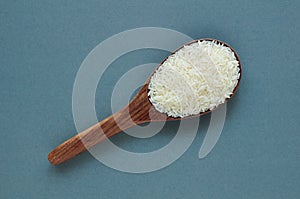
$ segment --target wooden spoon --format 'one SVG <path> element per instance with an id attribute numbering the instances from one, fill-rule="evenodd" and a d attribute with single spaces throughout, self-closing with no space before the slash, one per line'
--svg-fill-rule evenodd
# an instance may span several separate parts
<path id="1" fill-rule="evenodd" d="M 150 102 L 148 98 L 148 86 L 152 73 L 140 90 L 130 103 L 122 109 L 107 118 L 85 130 L 78 134 L 61 144 L 48 154 L 48 159 L 53 165 L 57 165 L 62 163 L 70 159 L 84 151 L 92 147 L 102 141 L 133 126 L 144 123 L 149 122 L 160 121 L 179 120 L 188 118 L 197 117 L 208 113 L 213 110 L 206 111 L 199 114 L 181 118 L 168 117 L 167 115 L 156 111 Z M 234 50 L 234 49 L 224 42 L 213 39 L 207 38 L 209 39 L 203 39 L 191 41 L 183 46 L 188 45 L 200 41 L 215 41 L 218 43 L 228 47 L 234 52 L 236 58 L 239 63 L 240 73 L 240 77 L 236 86 L 233 91 L 233 93 L 230 97 L 235 93 L 239 85 L 241 78 L 242 70 L 240 60 L 238 54 Z M 174 51 L 171 55 L 175 53 L 183 47 L 182 45 L 181 47 Z M 168 57 L 157 66 L 159 67 Z"/>

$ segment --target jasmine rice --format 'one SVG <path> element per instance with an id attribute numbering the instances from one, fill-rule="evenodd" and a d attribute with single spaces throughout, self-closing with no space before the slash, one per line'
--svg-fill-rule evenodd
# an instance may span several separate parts
<path id="1" fill-rule="evenodd" d="M 198 42 L 187 45 L 182 48 L 174 54 L 168 57 L 152 76 L 148 88 L 149 89 L 148 96 L 155 109 L 162 113 L 166 113 L 168 116 L 177 117 L 183 117 L 196 114 L 210 110 L 223 103 L 229 98 L 237 84 L 240 76 L 239 64 L 232 50 L 225 46 L 214 41 L 198 41 Z"/>

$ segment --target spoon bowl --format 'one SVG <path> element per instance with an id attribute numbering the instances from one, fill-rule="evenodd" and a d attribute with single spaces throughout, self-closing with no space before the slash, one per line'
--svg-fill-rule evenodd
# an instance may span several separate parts
<path id="1" fill-rule="evenodd" d="M 239 56 L 233 48 L 224 42 L 214 39 L 206 38 L 204 39 L 194 40 L 184 45 L 177 49 L 161 62 L 149 77 L 135 97 L 124 108 L 98 123 L 85 130 L 78 134 L 56 147 L 53 151 L 48 154 L 48 159 L 53 165 L 57 165 L 62 163 L 70 159 L 84 151 L 92 147 L 102 141 L 110 137 L 127 129 L 136 125 L 148 122 L 157 122 L 164 121 L 179 120 L 197 117 L 207 114 L 219 107 L 221 104 L 214 109 L 199 113 L 199 114 L 189 116 L 181 118 L 182 117 L 171 117 L 164 113 L 162 113 L 156 110 L 149 100 L 148 93 L 148 87 L 151 78 L 154 73 L 168 58 L 170 56 L 174 54 L 185 46 L 195 43 L 199 41 L 214 41 L 218 44 L 222 44 L 232 50 L 238 62 L 238 66 L 240 70 L 240 75 L 238 82 L 233 91 L 233 92 L 227 100 L 231 98 L 235 94 L 240 83 L 242 73 L 242 69 Z"/>

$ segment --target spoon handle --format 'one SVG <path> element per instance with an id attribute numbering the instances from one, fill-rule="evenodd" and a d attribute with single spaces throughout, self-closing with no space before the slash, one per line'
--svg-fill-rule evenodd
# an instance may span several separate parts
<path id="1" fill-rule="evenodd" d="M 98 123 L 85 130 L 73 137 L 56 147 L 53 151 L 48 154 L 48 159 L 53 165 L 57 165 L 62 163 L 70 159 L 84 151 L 88 149 L 102 141 L 114 135 L 135 125 L 137 125 L 131 119 L 126 108 L 112 115 Z"/>
<path id="2" fill-rule="evenodd" d="M 70 159 L 93 146 L 106 139 L 133 126 L 147 122 L 154 121 L 165 121 L 167 117 L 163 114 L 155 110 L 152 106 L 148 98 L 147 92 L 148 84 L 145 84 L 140 91 L 135 97 L 128 105 L 118 112 L 112 115 L 100 122 L 83 131 L 80 133 L 61 144 L 48 154 L 48 159 L 53 165 L 57 165 L 62 163 Z M 174 120 L 174 118 L 168 118 L 168 120 Z M 153 119 L 149 116 L 152 115 Z"/>

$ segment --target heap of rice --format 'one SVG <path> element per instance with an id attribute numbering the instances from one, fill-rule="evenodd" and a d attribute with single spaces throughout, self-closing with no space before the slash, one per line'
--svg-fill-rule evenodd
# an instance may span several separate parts
<path id="1" fill-rule="evenodd" d="M 240 76 L 239 65 L 233 51 L 229 48 L 220 44 L 215 41 L 198 41 L 198 42 L 187 45 L 172 55 L 158 68 L 150 79 L 148 96 L 155 109 L 162 113 L 166 113 L 168 116 L 177 117 L 183 117 L 196 114 L 214 109 L 217 106 L 225 102 L 226 98 L 229 98 L 237 84 Z"/>

